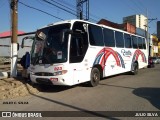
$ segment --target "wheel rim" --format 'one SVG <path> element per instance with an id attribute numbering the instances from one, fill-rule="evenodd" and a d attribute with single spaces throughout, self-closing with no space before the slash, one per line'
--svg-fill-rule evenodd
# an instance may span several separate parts
<path id="1" fill-rule="evenodd" d="M 93 80 L 95 83 L 99 80 L 99 76 L 98 73 L 95 73 L 93 76 Z"/>

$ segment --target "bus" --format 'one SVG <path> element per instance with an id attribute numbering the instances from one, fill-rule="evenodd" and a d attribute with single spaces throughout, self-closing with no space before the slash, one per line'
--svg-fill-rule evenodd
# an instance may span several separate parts
<path id="1" fill-rule="evenodd" d="M 104 25 L 100 25 L 86 21 L 82 20 L 78 20 L 68 20 L 50 24 L 44 27 L 37 30 L 35 37 L 33 37 L 33 43 L 31 51 L 31 63 L 28 69 L 30 78 L 33 83 L 43 84 L 48 85 L 63 85 L 70 86 L 86 82 L 91 86 L 98 86 L 100 79 L 106 77 L 122 73 L 129 72 L 135 75 L 137 74 L 139 69 L 147 67 L 148 63 L 148 50 L 146 40 L 145 38 L 128 32 L 110 27 Z M 30 37 L 24 38 L 26 39 Z"/>

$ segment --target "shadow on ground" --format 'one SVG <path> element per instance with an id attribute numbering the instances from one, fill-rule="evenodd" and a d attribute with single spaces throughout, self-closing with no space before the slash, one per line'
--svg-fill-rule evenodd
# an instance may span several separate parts
<path id="1" fill-rule="evenodd" d="M 133 94 L 137 95 L 138 96 L 146 99 L 155 107 L 160 110 L 160 88 L 156 88 L 142 87 L 143 88 L 138 88 L 134 90 L 133 89 Z"/>
<path id="2" fill-rule="evenodd" d="M 125 86 L 121 86 L 108 84 L 104 84 L 100 83 L 100 85 L 104 86 L 113 87 L 124 88 L 128 89 L 132 89 L 133 90 L 132 93 L 137 96 L 148 100 L 154 107 L 160 110 L 160 88 L 152 88 L 148 87 L 136 88 Z"/>
<path id="3" fill-rule="evenodd" d="M 68 86 L 61 86 L 47 85 L 36 84 L 32 84 L 30 80 L 26 79 L 23 78 L 19 76 L 19 77 L 16 78 L 16 80 L 18 80 L 24 84 L 26 84 L 24 85 L 28 84 L 39 91 L 40 92 L 48 92 L 46 93 L 54 92 L 52 93 L 57 92 L 61 92 L 65 90 L 71 89 L 75 86 L 70 87 Z"/>

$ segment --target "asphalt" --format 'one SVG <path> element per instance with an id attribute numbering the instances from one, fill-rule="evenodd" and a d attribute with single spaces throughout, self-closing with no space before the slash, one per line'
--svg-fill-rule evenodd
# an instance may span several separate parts
<path id="1" fill-rule="evenodd" d="M 146 118 L 148 117 L 140 117 L 134 118 L 130 117 L 125 118 L 107 117 L 97 117 L 100 115 L 95 113 L 98 111 L 142 111 L 140 112 L 147 111 L 160 111 L 160 81 L 159 77 L 160 69 L 160 65 L 156 65 L 156 67 L 154 68 L 140 69 L 138 75 L 133 75 L 125 74 L 108 77 L 100 81 L 99 85 L 95 87 L 88 87 L 87 84 L 82 84 L 70 87 L 58 86 L 43 86 L 41 89 L 37 88 L 40 92 L 39 94 L 30 93 L 30 96 L 15 98 L 16 99 L 2 100 L 0 102 L 0 109 L 6 111 L 63 111 L 84 111 L 89 112 L 90 115 L 97 115 L 96 118 L 90 117 L 77 118 L 73 117 L 69 117 L 59 118 L 61 116 L 54 118 L 44 118 L 47 119 L 62 119 L 69 120 L 74 119 L 78 120 L 81 119 L 86 120 L 93 119 L 98 120 L 106 119 L 117 120 L 121 119 L 126 120 L 135 120 L 133 119 L 140 120 L 159 120 L 159 117 L 152 118 L 152 117 Z M 16 102 L 16 104 L 4 104 L 4 102 Z M 28 102 L 28 104 L 19 104 L 18 101 L 23 102 Z"/>

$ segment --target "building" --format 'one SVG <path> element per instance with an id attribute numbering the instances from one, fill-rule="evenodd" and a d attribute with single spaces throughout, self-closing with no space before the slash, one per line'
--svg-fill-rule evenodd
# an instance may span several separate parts
<path id="1" fill-rule="evenodd" d="M 154 56 L 159 56 L 160 52 L 159 54 L 159 48 L 158 50 L 159 46 L 159 42 L 157 36 L 153 35 L 151 35 L 151 42 L 152 40 L 151 47 L 151 54 L 152 58 Z"/>
<path id="2" fill-rule="evenodd" d="M 2 61 L 3 63 L 2 59 L 2 58 L 6 58 L 4 59 L 3 60 L 7 60 L 8 62 L 9 57 L 10 59 L 11 53 L 11 39 L 10 32 L 3 32 L 6 34 L 1 34 L 2 37 L 0 37 L 0 62 Z M 31 33 L 26 33 L 22 34 L 22 33 L 18 35 L 18 38 L 17 43 L 19 44 L 18 57 L 19 58 L 21 58 L 26 52 L 30 52 L 31 51 L 31 47 L 33 42 L 33 40 L 29 39 L 28 38 L 25 42 L 24 48 L 23 49 L 21 48 L 22 40 L 24 37 L 29 36 L 35 36 L 35 32 L 29 32 Z M 8 59 L 6 59 L 7 57 Z M 7 36 L 8 35 L 10 36 Z"/>
<path id="3" fill-rule="evenodd" d="M 7 31 L 0 33 L 0 37 L 4 37 L 11 36 L 11 31 Z M 18 35 L 23 34 L 24 34 L 26 33 L 22 31 L 18 31 L 17 33 Z"/>
<path id="4" fill-rule="evenodd" d="M 160 41 L 160 21 L 158 21 L 157 24 L 157 36 Z"/>
<path id="5" fill-rule="evenodd" d="M 146 28 L 147 22 L 147 17 L 143 15 L 131 15 L 133 16 L 128 16 L 123 18 L 123 23 L 127 23 L 128 22 L 136 26 L 136 28 L 139 28 L 143 30 L 147 31 L 147 26 Z"/>
<path id="6" fill-rule="evenodd" d="M 99 24 L 111 27 L 118 29 L 120 29 L 128 32 L 134 34 L 136 34 L 136 27 L 130 23 L 126 22 L 128 23 L 121 24 L 115 23 L 111 21 L 104 19 L 102 19 L 98 22 L 96 23 Z"/>

